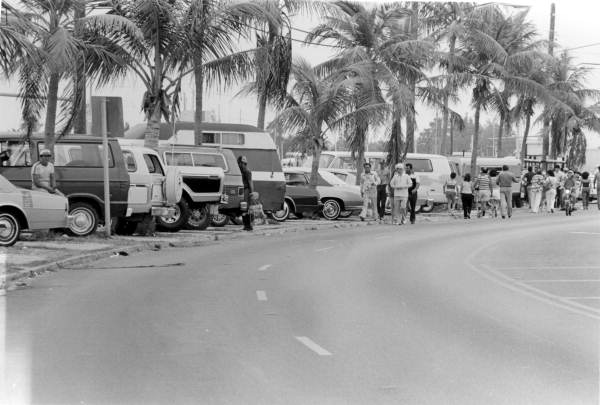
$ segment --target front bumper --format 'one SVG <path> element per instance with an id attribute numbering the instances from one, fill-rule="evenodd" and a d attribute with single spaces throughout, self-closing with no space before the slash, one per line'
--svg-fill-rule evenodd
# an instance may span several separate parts
<path id="1" fill-rule="evenodd" d="M 152 207 L 151 210 L 151 215 L 153 216 L 170 217 L 174 215 L 175 215 L 175 208 L 173 207 Z"/>
<path id="2" fill-rule="evenodd" d="M 69 228 L 74 224 L 75 216 L 71 215 L 66 215 L 66 228 Z"/>

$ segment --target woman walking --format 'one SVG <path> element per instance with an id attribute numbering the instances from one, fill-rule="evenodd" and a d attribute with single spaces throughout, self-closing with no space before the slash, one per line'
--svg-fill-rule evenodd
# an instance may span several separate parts
<path id="1" fill-rule="evenodd" d="M 463 209 L 464 219 L 470 219 L 471 212 L 473 203 L 473 195 L 472 188 L 471 177 L 469 173 L 464 175 L 462 185 L 460 189 L 461 200 Z"/>
<path id="2" fill-rule="evenodd" d="M 538 168 L 535 173 L 536 174 L 532 177 L 531 184 L 532 208 L 532 213 L 538 213 L 539 211 L 542 195 L 544 179 L 541 169 Z"/>
<path id="3" fill-rule="evenodd" d="M 583 207 L 584 210 L 588 210 L 589 201 L 590 197 L 590 193 L 592 181 L 591 181 L 589 172 L 586 171 L 581 174 L 581 189 L 580 194 L 582 199 Z"/>
<path id="4" fill-rule="evenodd" d="M 558 179 L 555 177 L 554 170 L 550 169 L 547 173 L 547 177 L 544 185 L 546 189 L 546 210 L 549 212 L 554 213 L 556 199 L 556 195 L 558 184 Z"/>
<path id="5" fill-rule="evenodd" d="M 457 202 L 457 194 L 458 184 L 456 180 L 456 173 L 452 172 L 449 179 L 444 183 L 443 189 L 447 202 L 448 213 L 453 216 L 453 212 L 456 208 Z"/>
<path id="6" fill-rule="evenodd" d="M 480 217 L 485 216 L 487 206 L 491 198 L 491 181 L 489 176 L 487 168 L 481 167 L 480 173 L 475 181 L 475 188 L 477 191 L 477 197 L 479 208 L 477 216 Z"/>
<path id="7" fill-rule="evenodd" d="M 490 203 L 491 208 L 493 217 L 497 217 L 500 206 L 501 199 L 500 192 L 500 188 L 497 182 L 498 174 L 498 170 L 492 169 L 489 174 L 491 182 L 490 183 L 490 188 L 491 192 Z"/>

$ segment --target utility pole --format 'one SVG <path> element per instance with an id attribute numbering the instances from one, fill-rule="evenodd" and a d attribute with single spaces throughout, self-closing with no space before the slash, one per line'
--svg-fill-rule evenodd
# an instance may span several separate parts
<path id="1" fill-rule="evenodd" d="M 547 160 L 549 152 L 550 138 L 550 120 L 546 117 L 543 122 L 543 128 L 542 151 L 542 160 Z M 548 52 L 550 56 L 554 56 L 553 55 L 555 36 L 555 3 L 551 4 L 550 22 L 549 39 Z"/>

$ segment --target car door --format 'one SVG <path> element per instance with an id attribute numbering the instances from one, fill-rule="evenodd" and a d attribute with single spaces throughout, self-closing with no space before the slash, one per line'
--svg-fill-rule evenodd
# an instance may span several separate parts
<path id="1" fill-rule="evenodd" d="M 299 173 L 291 172 L 285 174 L 286 180 L 286 194 L 293 199 L 296 208 L 296 212 L 300 213 L 305 212 L 312 212 L 318 207 L 318 193 L 313 189 L 309 187 L 308 179 L 304 173 Z"/>
<path id="2" fill-rule="evenodd" d="M 132 213 L 144 213 L 149 211 L 150 207 L 150 195 L 152 184 L 152 177 L 149 176 L 147 168 L 143 159 L 137 158 L 134 150 L 123 147 L 122 152 L 130 179 L 128 198 L 128 208 L 131 209 Z"/>

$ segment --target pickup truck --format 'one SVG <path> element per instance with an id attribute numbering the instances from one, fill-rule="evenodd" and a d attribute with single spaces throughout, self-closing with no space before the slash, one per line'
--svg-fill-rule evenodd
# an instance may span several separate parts
<path id="1" fill-rule="evenodd" d="M 103 221 L 104 203 L 103 167 L 103 150 L 102 139 L 98 137 L 79 135 L 69 135 L 62 138 L 55 144 L 53 161 L 58 189 L 67 197 L 69 204 L 69 214 L 72 220 L 68 229 L 74 236 L 85 236 L 94 232 Z M 42 135 L 33 135 L 29 142 L 24 141 L 23 134 L 15 133 L 2 133 L 0 137 L 0 150 L 6 157 L 0 164 L 0 173 L 16 186 L 28 189 L 32 188 L 31 165 L 39 159 L 39 152 L 45 147 Z M 108 138 L 109 156 L 110 214 L 112 218 L 121 218 L 126 216 L 130 179 L 119 143 L 116 138 Z"/>
<path id="2" fill-rule="evenodd" d="M 123 235 L 130 235 L 136 232 L 143 234 L 153 231 L 148 227 L 153 224 L 152 217 L 171 216 L 176 212 L 174 206 L 179 202 L 182 196 L 182 178 L 177 168 L 165 167 L 157 152 L 152 149 L 138 146 L 123 145 L 122 150 L 125 162 L 130 178 L 130 186 L 128 196 L 128 205 L 125 217 L 117 219 L 114 229 L 115 233 Z"/>

